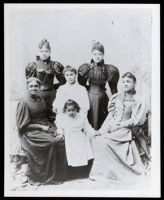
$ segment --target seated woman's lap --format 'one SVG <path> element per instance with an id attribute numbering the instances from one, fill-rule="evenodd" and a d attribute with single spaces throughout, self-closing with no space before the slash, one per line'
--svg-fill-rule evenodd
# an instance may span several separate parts
<path id="1" fill-rule="evenodd" d="M 36 131 L 38 130 L 30 132 L 25 133 L 24 139 L 27 138 L 25 139 L 29 141 L 31 145 L 36 145 L 37 143 L 37 146 L 41 148 L 46 146 L 52 145 L 56 145 L 60 143 L 61 143 L 56 137 L 49 133 L 41 131 Z"/>

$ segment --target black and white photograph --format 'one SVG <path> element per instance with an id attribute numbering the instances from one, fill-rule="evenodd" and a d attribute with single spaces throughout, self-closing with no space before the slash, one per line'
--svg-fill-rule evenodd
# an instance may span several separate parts
<path id="1" fill-rule="evenodd" d="M 45 4 L 4 4 L 4 23 L 5 83 L 5 169 L 4 192 L 5 196 L 42 197 L 160 197 L 160 4 Z"/>

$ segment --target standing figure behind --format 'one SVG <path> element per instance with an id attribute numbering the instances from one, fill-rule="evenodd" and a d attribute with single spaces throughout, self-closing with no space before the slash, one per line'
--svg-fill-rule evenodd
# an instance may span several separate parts
<path id="1" fill-rule="evenodd" d="M 95 130 L 98 130 L 101 126 L 107 115 L 108 96 L 107 96 L 105 87 L 107 82 L 108 82 L 112 94 L 115 94 L 117 91 L 117 85 L 119 78 L 119 72 L 117 68 L 115 66 L 111 65 L 105 64 L 103 59 L 104 57 L 104 47 L 101 43 L 97 42 L 95 42 L 92 47 L 92 56 L 91 63 L 86 63 L 80 66 L 78 70 L 78 80 L 81 85 L 86 86 L 88 80 L 89 85 L 88 87 L 88 91 L 90 103 L 90 109 L 88 113 L 88 118 L 90 123 Z"/>
<path id="2" fill-rule="evenodd" d="M 61 85 L 65 83 L 65 79 L 63 75 L 63 70 L 64 68 L 62 64 L 56 61 L 51 61 L 50 57 L 51 51 L 50 45 L 47 39 L 42 39 L 39 44 L 38 47 L 38 54 L 36 58 L 36 62 L 29 63 L 26 68 L 25 72 L 27 80 L 30 77 L 37 77 L 41 82 L 40 92 L 40 96 L 43 97 L 47 104 L 48 108 L 48 109 L 52 111 L 52 104 L 55 98 L 56 94 L 56 89 Z M 54 81 L 55 75 L 59 83 L 54 85 Z"/>
<path id="3" fill-rule="evenodd" d="M 65 104 L 68 99 L 71 99 L 77 102 L 78 102 L 79 105 L 81 109 L 80 111 L 83 115 L 87 116 L 87 115 L 89 108 L 89 99 L 88 94 L 86 88 L 80 85 L 77 81 L 77 71 L 74 67 L 67 65 L 64 70 L 64 75 L 67 83 L 59 87 L 58 92 L 57 90 L 56 98 L 53 104 L 53 110 L 58 114 L 62 113 L 63 112 L 63 108 Z"/>

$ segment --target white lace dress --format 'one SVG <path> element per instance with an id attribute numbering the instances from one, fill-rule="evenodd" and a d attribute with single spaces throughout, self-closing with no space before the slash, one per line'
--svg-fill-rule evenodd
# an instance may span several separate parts
<path id="1" fill-rule="evenodd" d="M 82 115 L 78 114 L 75 118 L 68 117 L 67 115 L 63 114 L 62 114 L 56 119 L 56 123 L 58 130 L 63 131 L 65 136 L 65 143 L 68 165 L 74 167 L 80 166 L 84 166 L 88 165 L 89 160 L 94 158 L 92 147 L 92 139 L 94 134 L 94 130 L 89 123 L 87 119 L 87 118 Z"/>

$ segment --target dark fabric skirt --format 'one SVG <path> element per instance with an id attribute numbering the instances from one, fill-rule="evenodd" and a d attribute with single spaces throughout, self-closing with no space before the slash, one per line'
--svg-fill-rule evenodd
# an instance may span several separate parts
<path id="1" fill-rule="evenodd" d="M 35 182 L 46 183 L 50 183 L 54 181 L 61 181 L 65 180 L 66 176 L 66 164 L 67 166 L 64 141 L 60 141 L 53 136 L 52 134 L 42 131 L 38 131 L 34 130 L 36 131 L 29 131 L 20 136 L 21 145 L 28 159 L 29 171 L 29 179 L 30 179 Z"/>
<path id="2" fill-rule="evenodd" d="M 67 166 L 67 177 L 69 180 L 72 179 L 84 178 L 88 178 L 90 173 L 91 168 L 93 163 L 93 159 L 92 159 L 88 161 L 88 165 L 84 166 L 77 167 Z"/>
<path id="3" fill-rule="evenodd" d="M 90 109 L 88 113 L 88 119 L 90 123 L 95 130 L 98 130 L 101 126 L 105 119 L 108 113 L 107 108 L 109 99 L 108 98 L 107 94 L 105 92 L 99 93 L 92 93 L 90 92 L 88 93 L 89 97 L 90 105 Z"/>

